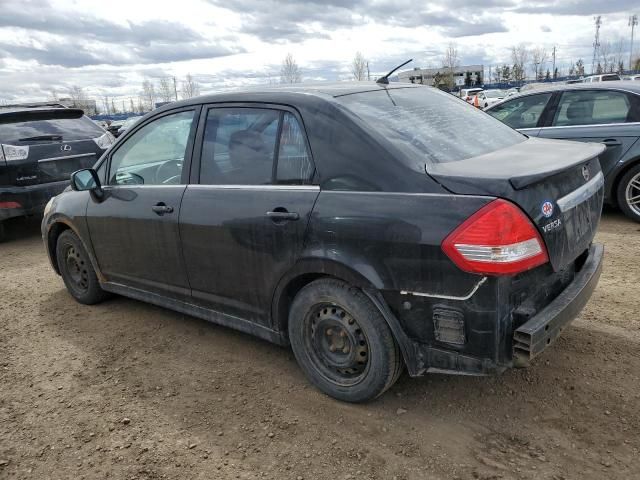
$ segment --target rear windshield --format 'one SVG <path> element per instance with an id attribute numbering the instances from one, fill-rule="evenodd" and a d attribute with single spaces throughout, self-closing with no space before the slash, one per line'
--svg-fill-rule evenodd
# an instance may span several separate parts
<path id="1" fill-rule="evenodd" d="M 468 104 L 462 100 L 434 88 L 419 87 L 411 88 L 381 90 L 338 97 L 337 100 L 367 123 L 369 127 L 399 148 L 412 168 L 424 168 L 425 163 L 444 163 L 458 161 L 492 152 L 524 141 L 526 137 L 485 113 Z"/>
<path id="2" fill-rule="evenodd" d="M 9 123 L 0 123 L 0 143 L 21 144 L 29 144 L 47 142 L 45 137 L 50 136 L 56 137 L 61 136 L 63 141 L 71 141 L 95 138 L 104 134 L 103 130 L 87 117 L 80 117 L 78 118 L 59 118 L 35 119 L 26 121 Z M 27 140 L 35 137 L 35 140 Z M 43 137 L 42 139 L 37 139 L 37 137 Z"/>

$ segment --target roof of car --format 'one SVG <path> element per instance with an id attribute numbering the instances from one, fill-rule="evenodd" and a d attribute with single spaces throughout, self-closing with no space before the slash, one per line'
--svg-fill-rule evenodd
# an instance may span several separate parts
<path id="1" fill-rule="evenodd" d="M 209 103 L 248 101 L 268 101 L 278 102 L 280 98 L 289 98 L 293 95 L 298 96 L 301 103 L 305 98 L 314 97 L 332 98 L 359 93 L 389 89 L 408 88 L 424 88 L 423 85 L 408 83 L 395 82 L 385 85 L 367 81 L 363 82 L 303 83 L 289 84 L 267 85 L 237 88 L 177 101 L 161 107 L 155 111 L 171 109 L 182 106 Z"/>
<path id="2" fill-rule="evenodd" d="M 549 92 L 561 90 L 574 90 L 587 89 L 591 90 L 596 89 L 611 89 L 624 90 L 640 94 L 640 84 L 635 84 L 629 81 L 619 80 L 610 81 L 591 83 L 572 83 L 574 84 L 558 83 L 550 84 L 546 86 L 528 90 L 521 92 L 521 96 L 537 93 Z"/>

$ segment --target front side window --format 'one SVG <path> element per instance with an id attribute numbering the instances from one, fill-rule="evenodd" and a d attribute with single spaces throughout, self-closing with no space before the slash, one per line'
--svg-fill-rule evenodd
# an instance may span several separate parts
<path id="1" fill-rule="evenodd" d="M 193 121 L 194 111 L 185 111 L 161 117 L 143 126 L 124 142 L 112 155 L 110 169 L 109 184 L 113 185 L 132 184 L 147 185 L 180 184 L 185 159 L 187 144 Z"/>
<path id="2" fill-rule="evenodd" d="M 272 109 L 241 107 L 236 108 L 222 107 L 209 110 L 206 121 L 203 141 L 200 172 L 200 183 L 210 185 L 246 185 L 299 184 L 306 183 L 313 175 L 313 167 L 302 128 L 293 114 Z"/>
<path id="3" fill-rule="evenodd" d="M 623 123 L 627 121 L 631 107 L 628 96 L 622 92 L 601 90 L 577 90 L 563 93 L 557 108 L 553 123 L 554 126 L 567 126 L 600 124 Z"/>
<path id="4" fill-rule="evenodd" d="M 529 95 L 508 100 L 497 105 L 485 113 L 487 113 L 515 129 L 528 128 L 535 128 L 552 94 L 550 93 Z"/>

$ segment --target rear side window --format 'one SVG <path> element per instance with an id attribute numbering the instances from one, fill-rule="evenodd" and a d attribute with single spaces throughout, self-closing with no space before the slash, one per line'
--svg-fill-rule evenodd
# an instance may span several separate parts
<path id="1" fill-rule="evenodd" d="M 82 140 L 100 137 L 104 132 L 92 121 L 88 118 L 83 116 L 78 118 L 50 118 L 43 120 L 34 119 L 28 121 L 8 123 L 0 123 L 0 142 L 4 143 L 19 144 L 25 144 L 42 143 L 48 137 L 61 137 L 62 141 L 71 141 Z M 57 141 L 61 140 L 56 138 Z"/>
<path id="2" fill-rule="evenodd" d="M 582 90 L 564 92 L 557 107 L 553 123 L 554 126 L 567 126 L 601 124 L 622 123 L 628 121 L 631 105 L 629 98 L 625 93 L 615 91 Z"/>
<path id="3" fill-rule="evenodd" d="M 536 127 L 541 116 L 548 102 L 552 95 L 551 93 L 545 93 L 543 94 L 529 95 L 508 100 L 499 104 L 487 111 L 488 114 L 510 126 L 515 129 Z"/>
<path id="4" fill-rule="evenodd" d="M 209 109 L 205 126 L 200 166 L 200 183 L 208 185 L 265 185 L 274 183 L 281 184 L 305 184 L 311 179 L 314 170 L 307 146 L 305 134 L 299 122 L 293 114 L 273 109 L 242 107 L 234 108 L 225 107 Z"/>
<path id="5" fill-rule="evenodd" d="M 457 161 L 484 154 L 522 142 L 526 138 L 485 113 L 450 95 L 433 88 L 425 87 L 388 89 L 337 97 L 337 100 L 366 122 L 368 126 L 405 153 L 405 157 L 412 168 L 419 170 L 424 168 L 425 163 L 440 163 Z"/>

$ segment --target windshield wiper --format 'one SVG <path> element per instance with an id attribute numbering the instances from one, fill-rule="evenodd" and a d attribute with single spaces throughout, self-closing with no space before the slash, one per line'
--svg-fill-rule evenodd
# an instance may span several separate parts
<path id="1" fill-rule="evenodd" d="M 47 140 L 61 140 L 63 139 L 62 135 L 56 135 L 52 134 L 50 135 L 44 135 L 28 137 L 18 139 L 18 141 L 28 141 Z"/>

